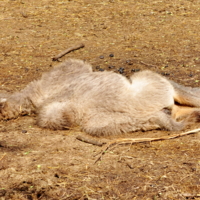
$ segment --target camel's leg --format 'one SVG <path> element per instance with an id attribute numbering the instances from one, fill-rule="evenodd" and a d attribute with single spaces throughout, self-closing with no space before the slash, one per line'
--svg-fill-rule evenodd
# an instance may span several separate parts
<path id="1" fill-rule="evenodd" d="M 38 115 L 37 122 L 38 126 L 55 130 L 68 129 L 76 125 L 77 122 L 79 117 L 75 106 L 74 103 L 66 101 L 64 102 L 54 101 L 47 104 L 40 106 L 42 107 L 38 109 Z"/>
<path id="2" fill-rule="evenodd" d="M 174 105 L 172 109 L 172 118 L 176 120 L 180 120 L 186 118 L 191 122 L 193 121 L 194 122 L 199 122 L 200 120 L 200 108 L 191 107 L 187 106 Z"/>
<path id="3" fill-rule="evenodd" d="M 185 122 L 184 121 L 178 122 L 173 119 L 172 119 L 171 115 L 162 110 L 149 116 L 145 116 L 131 115 L 127 113 L 119 113 L 115 112 L 111 113 L 103 113 L 95 112 L 95 114 L 91 115 L 87 120 L 82 123 L 82 127 L 84 131 L 91 135 L 95 136 L 99 136 L 118 135 L 124 133 L 141 130 L 146 131 L 155 129 L 159 129 L 174 130 L 174 131 L 183 129 L 185 124 Z"/>
<path id="4" fill-rule="evenodd" d="M 174 98 L 175 102 L 176 102 L 181 105 L 185 106 L 196 107 L 200 107 L 200 88 L 185 87 L 185 86 L 179 84 L 172 81 L 170 81 L 170 82 L 174 88 L 175 94 L 174 93 Z"/>

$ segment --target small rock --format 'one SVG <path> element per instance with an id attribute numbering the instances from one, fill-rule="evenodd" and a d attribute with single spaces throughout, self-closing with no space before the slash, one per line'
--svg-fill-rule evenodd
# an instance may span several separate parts
<path id="1" fill-rule="evenodd" d="M 126 64 L 131 65 L 133 65 L 133 62 L 130 60 L 126 60 Z"/>
<path id="2" fill-rule="evenodd" d="M 160 73 L 164 76 L 169 76 L 170 74 L 171 73 L 164 72 Z"/>
<path id="3" fill-rule="evenodd" d="M 189 77 L 193 77 L 193 74 L 191 73 L 190 72 Z"/>
<path id="4" fill-rule="evenodd" d="M 59 178 L 59 175 L 56 173 L 54 176 L 54 177 Z"/>
<path id="5" fill-rule="evenodd" d="M 114 57 L 114 54 L 110 54 L 109 57 Z"/>
<path id="6" fill-rule="evenodd" d="M 141 70 L 139 69 L 132 69 L 131 72 L 139 72 Z"/>
<path id="7" fill-rule="evenodd" d="M 104 56 L 102 55 L 98 57 L 101 59 L 104 59 Z"/>
<path id="8" fill-rule="evenodd" d="M 124 68 L 119 68 L 119 70 L 118 70 L 120 74 L 123 74 L 124 72 Z"/>
<path id="9" fill-rule="evenodd" d="M 24 68 L 25 72 L 28 72 L 29 70 L 29 68 L 25 68 L 27 67 Z"/>
<path id="10" fill-rule="evenodd" d="M 23 130 L 20 132 L 24 133 L 27 133 L 27 130 Z"/>

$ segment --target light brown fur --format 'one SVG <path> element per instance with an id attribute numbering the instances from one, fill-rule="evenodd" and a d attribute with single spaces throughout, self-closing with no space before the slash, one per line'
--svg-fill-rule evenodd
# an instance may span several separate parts
<path id="1" fill-rule="evenodd" d="M 71 59 L 64 62 L 42 75 L 41 79 L 31 82 L 26 88 L 19 92 L 17 92 L 5 97 L 0 95 L 0 118 L 5 120 L 16 118 L 20 115 L 24 115 L 34 112 L 38 113 L 37 120 L 37 124 L 41 127 L 53 129 L 64 129 L 77 125 L 81 126 L 82 130 L 91 135 L 99 136 L 106 135 L 113 135 L 140 130 L 146 131 L 154 129 L 181 130 L 187 123 L 199 120 L 199 109 L 195 107 L 200 107 L 200 89 L 181 86 L 178 84 L 150 71 L 144 71 L 136 73 L 128 79 L 118 74 L 111 72 L 92 72 L 92 67 L 83 61 Z M 187 106 L 187 110 L 175 105 L 175 101 L 182 105 Z M 181 122 L 175 119 L 183 119 Z"/>

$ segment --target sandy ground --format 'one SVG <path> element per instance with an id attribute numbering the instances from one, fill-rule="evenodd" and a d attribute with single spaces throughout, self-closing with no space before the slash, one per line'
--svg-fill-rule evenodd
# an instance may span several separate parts
<path id="1" fill-rule="evenodd" d="M 157 72 L 179 83 L 195 87 L 200 86 L 200 2 L 189 0 L 150 1 L 144 0 L 76 0 L 60 1 L 46 0 L 0 0 L 0 90 L 10 92 L 16 91 L 24 88 L 27 83 L 41 76 L 41 73 L 52 68 L 57 62 L 52 62 L 52 58 L 65 49 L 81 42 L 85 44 L 84 48 L 70 53 L 60 59 L 76 58 L 85 60 L 93 65 L 94 70 L 112 70 L 127 77 L 139 70 L 149 69 Z M 119 145 L 108 150 L 103 156 L 101 160 L 95 163 L 100 147 L 82 142 L 76 139 L 77 135 L 87 136 L 79 130 L 61 131 L 55 131 L 38 128 L 35 124 L 35 116 L 26 116 L 18 119 L 0 122 L 0 200 L 18 199 L 23 200 L 61 200 L 128 199 L 144 200 L 171 199 L 200 199 L 200 133 L 194 134 L 171 140 L 137 144 Z M 169 136 L 173 132 L 157 131 L 132 133 L 122 136 L 135 138 L 142 137 L 150 137 Z M 200 127 L 197 123 L 186 130 Z M 99 140 L 110 140 L 115 138 L 95 138 Z"/>

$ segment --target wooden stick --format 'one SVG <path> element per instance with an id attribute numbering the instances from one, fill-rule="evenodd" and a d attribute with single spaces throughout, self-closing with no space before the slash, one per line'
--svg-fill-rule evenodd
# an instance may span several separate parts
<path id="1" fill-rule="evenodd" d="M 142 61 L 140 61 L 140 63 L 149 67 L 153 67 L 157 68 L 157 66 L 155 65 L 146 63 Z"/>
<path id="2" fill-rule="evenodd" d="M 85 45 L 81 43 L 82 44 L 78 44 L 67 49 L 63 51 L 56 56 L 51 59 L 54 61 L 58 61 L 58 59 L 62 57 L 66 54 L 70 52 L 84 47 Z"/>
<path id="3" fill-rule="evenodd" d="M 0 161 L 6 156 L 6 153 L 4 153 L 2 157 L 1 156 Z"/>
<path id="4" fill-rule="evenodd" d="M 96 160 L 94 163 L 94 164 L 99 161 L 109 148 L 115 145 L 124 144 L 128 144 L 148 142 L 157 141 L 173 139 L 179 137 L 180 137 L 191 134 L 196 133 L 200 131 L 200 127 L 199 129 L 195 129 L 187 132 L 179 133 L 181 134 L 176 134 L 169 136 L 165 136 L 158 138 L 121 138 L 113 140 L 109 142 L 103 147 L 102 147 L 100 151 L 97 155 L 100 154 L 100 155 Z"/>
<path id="5" fill-rule="evenodd" d="M 105 142 L 100 141 L 93 139 L 89 138 L 85 138 L 85 137 L 78 135 L 80 136 L 78 136 L 75 138 L 83 142 L 95 145 L 100 146 L 102 146 L 107 143 Z"/>
<path id="6" fill-rule="evenodd" d="M 194 199 L 200 197 L 200 194 L 193 194 L 195 195 L 188 193 L 184 193 L 181 195 L 187 198 L 189 197 L 190 199 Z"/>

